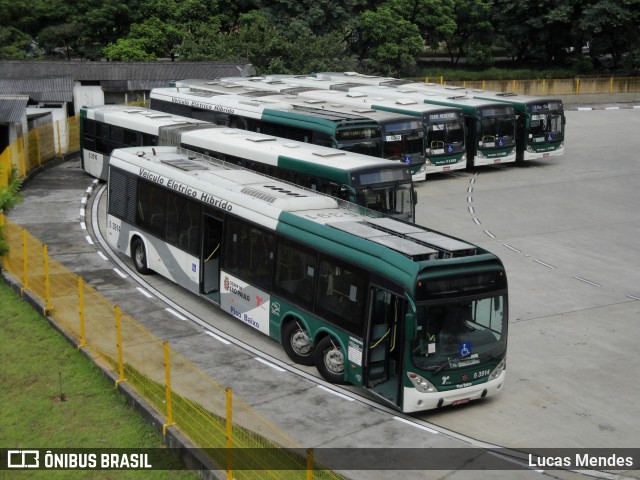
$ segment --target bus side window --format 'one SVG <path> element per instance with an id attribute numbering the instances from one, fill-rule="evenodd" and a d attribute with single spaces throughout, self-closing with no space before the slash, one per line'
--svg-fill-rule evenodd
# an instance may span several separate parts
<path id="1" fill-rule="evenodd" d="M 366 289 L 366 275 L 362 272 L 357 271 L 350 266 L 331 258 L 322 258 L 319 264 L 318 289 L 316 295 L 316 311 L 333 323 L 357 335 L 363 335 L 363 323 Z"/>
<path id="2" fill-rule="evenodd" d="M 234 217 L 227 217 L 226 236 L 224 242 L 223 268 L 238 277 L 266 289 L 270 289 L 272 276 L 275 238 L 273 234 Z"/>
<path id="3" fill-rule="evenodd" d="M 277 249 L 277 256 L 275 280 L 274 287 L 278 290 L 285 296 L 305 307 L 311 309 L 314 294 L 316 270 L 316 256 L 310 251 L 300 245 L 281 239 Z"/>

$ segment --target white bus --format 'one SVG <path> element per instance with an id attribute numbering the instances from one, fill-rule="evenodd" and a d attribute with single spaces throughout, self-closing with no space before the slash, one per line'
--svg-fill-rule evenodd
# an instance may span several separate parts
<path id="1" fill-rule="evenodd" d="M 332 383 L 349 383 L 369 391 L 383 403 L 406 413 L 459 404 L 500 393 L 505 381 L 508 315 L 506 271 L 497 257 L 479 247 L 422 227 L 349 205 L 337 199 L 221 162 L 206 156 L 175 147 L 138 147 L 114 150 L 109 163 L 107 228 L 109 245 L 131 257 L 140 274 L 155 271 L 197 295 L 210 300 L 234 318 L 280 342 L 293 362 L 316 366 L 321 376 Z"/>
<path id="2" fill-rule="evenodd" d="M 326 109 L 350 109 L 356 113 L 368 116 L 377 120 L 382 130 L 384 158 L 401 159 L 408 152 L 411 158 L 420 158 L 420 168 L 411 169 L 414 182 L 425 180 L 428 174 L 462 169 L 466 169 L 465 123 L 462 110 L 458 108 L 432 105 L 404 99 L 389 99 L 385 97 L 327 89 L 327 84 L 320 88 L 320 81 L 306 76 L 298 83 L 300 77 L 278 76 L 268 77 L 224 77 L 214 80 L 201 80 L 189 79 L 171 82 L 178 88 L 245 95 L 271 92 L 288 95 L 282 99 L 289 101 L 295 100 L 301 104 Z M 396 115 L 388 119 L 379 115 Z"/>
<path id="3" fill-rule="evenodd" d="M 408 166 L 402 163 L 303 142 L 294 141 L 239 129 L 233 129 L 162 112 L 136 107 L 109 105 L 81 108 L 81 148 L 84 168 L 88 173 L 105 180 L 108 156 L 113 149 L 125 146 L 144 146 L 169 145 L 182 146 L 201 153 L 346 200 L 359 205 L 386 213 L 403 220 L 414 221 L 416 196 Z"/>

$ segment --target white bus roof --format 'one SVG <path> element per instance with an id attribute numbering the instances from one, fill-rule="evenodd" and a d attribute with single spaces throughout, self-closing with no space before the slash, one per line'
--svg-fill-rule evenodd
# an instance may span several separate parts
<path id="1" fill-rule="evenodd" d="M 119 126 L 133 128 L 144 133 L 157 134 L 158 129 L 163 126 L 188 124 L 199 125 L 206 125 L 208 122 L 191 118 L 174 115 L 167 113 L 150 110 L 142 107 L 138 107 L 119 105 L 101 105 L 103 106 L 82 107 L 86 112 L 87 118 L 103 122 L 113 123 L 117 121 Z"/>
<path id="2" fill-rule="evenodd" d="M 407 224 L 349 204 L 339 203 L 336 199 L 240 168 L 222 165 L 209 157 L 177 147 L 133 147 L 113 150 L 109 167 L 121 169 L 139 177 L 200 200 L 222 210 L 235 213 L 256 223 L 275 230 L 282 213 L 286 212 L 302 219 L 331 227 L 333 232 L 340 231 L 382 246 L 401 254 L 419 260 L 434 259 L 438 257 L 440 249 L 408 234 L 429 233 L 440 239 L 452 239 L 417 225 Z M 476 254 L 475 249 L 470 254 Z M 372 215 L 365 215 L 365 211 Z"/>
<path id="3" fill-rule="evenodd" d="M 407 168 L 403 164 L 385 159 L 331 148 L 303 142 L 295 141 L 249 131 L 227 128 L 216 128 L 212 125 L 213 130 L 201 129 L 182 133 L 182 143 L 240 156 L 247 159 L 254 159 L 266 164 L 277 165 L 279 157 L 289 157 L 301 162 L 317 164 L 321 162 L 324 166 L 353 171 L 375 168 L 389 168 L 396 169 Z"/>
<path id="4" fill-rule="evenodd" d="M 416 115 L 444 109 L 453 109 L 458 107 L 451 107 L 427 104 L 420 99 L 403 98 L 400 94 L 395 99 L 381 94 L 374 94 L 357 91 L 330 90 L 329 88 L 337 82 L 317 80 L 312 77 L 283 76 L 277 76 L 277 81 L 270 81 L 270 77 L 224 77 L 214 80 L 182 80 L 175 83 L 187 87 L 224 93 L 243 94 L 255 94 L 255 92 L 271 91 L 284 94 L 293 93 L 282 98 L 293 104 L 303 104 L 311 108 L 341 111 L 363 115 L 378 121 L 388 121 L 393 119 L 395 115 Z M 396 109 L 402 111 L 391 113 L 387 110 L 374 109 L 374 105 L 387 109 Z M 260 97 L 275 100 L 279 97 Z M 306 88 L 313 90 L 302 90 Z"/>
<path id="5" fill-rule="evenodd" d="M 216 110 L 224 113 L 225 109 L 229 109 L 229 113 L 234 113 L 234 111 L 242 111 L 244 115 L 259 119 L 265 109 L 276 109 L 280 110 L 291 111 L 292 107 L 289 103 L 270 100 L 265 100 L 258 98 L 247 98 L 240 95 L 226 94 L 222 94 L 215 92 L 208 92 L 196 91 L 189 88 L 181 87 L 173 88 L 154 88 L 149 95 L 151 99 L 160 99 L 172 103 L 184 103 L 190 106 L 201 106 L 205 109 L 209 109 Z"/>
<path id="6" fill-rule="evenodd" d="M 133 147 L 113 150 L 110 160 L 110 166 L 124 169 L 142 177 L 147 178 L 168 188 L 178 189 L 182 185 L 196 189 L 200 200 L 202 194 L 210 195 L 236 204 L 240 207 L 258 211 L 261 215 L 277 219 L 281 211 L 293 212 L 303 210 L 333 210 L 338 208 L 337 200 L 329 196 L 319 194 L 279 180 L 264 176 L 250 170 L 225 164 L 209 157 L 179 147 L 167 146 Z M 157 178 L 150 175 L 161 175 L 162 179 Z"/>

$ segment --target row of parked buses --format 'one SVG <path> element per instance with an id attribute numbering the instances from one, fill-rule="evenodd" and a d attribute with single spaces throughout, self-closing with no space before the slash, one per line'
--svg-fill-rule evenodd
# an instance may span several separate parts
<path id="1" fill-rule="evenodd" d="M 350 383 L 366 390 L 383 402 L 406 413 L 462 403 L 500 393 L 505 379 L 508 317 L 507 273 L 498 257 L 480 247 L 414 223 L 417 199 L 412 183 L 431 173 L 475 166 L 529 160 L 562 153 L 564 120 L 561 102 L 489 94 L 453 92 L 440 87 L 358 75 L 325 73 L 307 77 L 288 76 L 175 81 L 171 87 L 152 90 L 151 109 L 114 105 L 82 108 L 81 130 L 82 166 L 89 174 L 107 181 L 107 239 L 112 246 L 130 256 L 139 273 L 157 272 L 216 305 L 235 318 L 282 343 L 286 354 L 296 363 L 316 366 L 322 378 L 334 383 Z"/>

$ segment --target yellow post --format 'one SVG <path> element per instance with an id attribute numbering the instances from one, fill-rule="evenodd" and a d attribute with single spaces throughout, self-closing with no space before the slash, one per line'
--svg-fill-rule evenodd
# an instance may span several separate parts
<path id="1" fill-rule="evenodd" d="M 609 93 L 612 94 L 613 92 L 613 77 L 610 77 L 609 86 Z"/>
<path id="2" fill-rule="evenodd" d="M 232 435 L 233 431 L 232 414 L 232 388 L 227 386 L 225 390 L 226 394 L 226 438 L 227 460 L 227 480 L 233 480 L 233 473 L 232 469 L 233 457 L 232 452 L 233 442 Z"/>
<path id="3" fill-rule="evenodd" d="M 56 134 L 58 146 L 56 153 L 57 156 L 62 156 L 62 149 L 60 131 L 60 122 L 59 120 L 55 122 L 56 130 Z"/>
<path id="4" fill-rule="evenodd" d="M 77 349 L 79 349 L 86 346 L 85 329 L 84 303 L 84 298 L 83 279 L 79 275 L 78 280 L 78 299 L 79 313 L 80 335 L 80 342 Z"/>
<path id="5" fill-rule="evenodd" d="M 516 92 L 517 81 L 514 79 L 512 82 L 512 92 Z"/>
<path id="6" fill-rule="evenodd" d="M 37 160 L 38 166 L 41 166 L 41 159 L 40 138 L 40 129 L 36 127 L 35 132 L 36 150 Z"/>
<path id="7" fill-rule="evenodd" d="M 19 164 L 18 169 L 19 173 L 21 177 L 25 177 L 27 172 L 26 173 L 25 147 L 24 145 L 25 137 L 23 134 L 19 139 L 17 143 L 19 152 L 18 153 L 19 158 L 18 159 Z"/>
<path id="8" fill-rule="evenodd" d="M 165 385 L 166 405 L 167 423 L 163 425 L 163 436 L 166 436 L 166 428 L 176 423 L 172 419 L 172 398 L 171 394 L 170 371 L 170 354 L 169 345 L 167 341 L 163 342 L 164 353 L 165 375 Z"/>
<path id="9" fill-rule="evenodd" d="M 120 307 L 116 305 L 115 308 L 116 332 L 117 350 L 117 357 L 119 372 L 119 379 L 115 383 L 116 388 L 120 382 L 126 381 L 126 378 L 124 376 L 123 355 L 122 346 L 121 321 L 121 316 Z"/>
<path id="10" fill-rule="evenodd" d="M 29 289 L 28 280 L 28 257 L 27 238 L 28 240 L 27 234 L 27 230 L 22 228 L 22 246 L 23 268 L 23 286 L 21 290 L 22 291 Z"/>
<path id="11" fill-rule="evenodd" d="M 43 243 L 43 253 L 44 275 L 45 297 L 45 302 L 44 313 L 45 317 L 51 310 L 51 306 L 50 283 L 49 266 L 47 249 L 47 245 Z"/>
<path id="12" fill-rule="evenodd" d="M 313 480 L 314 466 L 314 460 L 313 449 L 310 448 L 306 450 L 307 458 L 306 456 L 307 461 L 306 466 L 306 480 Z"/>
<path id="13" fill-rule="evenodd" d="M 444 82 L 443 76 L 440 76 L 440 83 L 441 85 L 445 83 Z"/>
<path id="14" fill-rule="evenodd" d="M 576 94 L 579 94 L 580 92 L 579 86 L 580 82 L 580 79 L 578 78 L 576 78 L 575 86 Z"/>
<path id="15" fill-rule="evenodd" d="M 466 88 L 467 86 L 467 82 L 465 81 L 463 81 L 463 88 Z"/>
<path id="16" fill-rule="evenodd" d="M 544 77 L 542 80 L 542 90 L 541 94 L 544 96 L 545 95 L 546 85 L 546 80 Z"/>
<path id="17" fill-rule="evenodd" d="M 486 81 L 487 80 L 482 80 L 481 88 L 484 90 L 485 89 Z"/>

